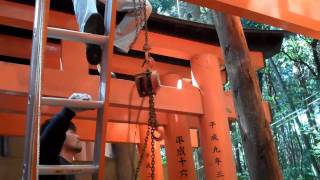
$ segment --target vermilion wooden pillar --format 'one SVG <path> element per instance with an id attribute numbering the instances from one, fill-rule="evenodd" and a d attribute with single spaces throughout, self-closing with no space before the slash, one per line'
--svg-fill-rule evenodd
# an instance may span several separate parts
<path id="1" fill-rule="evenodd" d="M 202 147 L 204 164 L 206 179 L 209 180 L 218 179 L 233 180 L 237 179 L 235 166 L 232 151 L 232 144 L 231 140 L 224 96 L 223 87 L 220 70 L 218 58 L 211 54 L 202 54 L 192 58 L 191 63 L 191 69 L 201 91 L 204 115 L 200 119 L 200 146 Z"/>
<path id="2" fill-rule="evenodd" d="M 195 170 L 192 152 L 191 139 L 189 127 L 188 122 L 185 117 L 185 115 L 173 114 L 169 113 L 167 116 L 168 120 L 168 124 L 165 128 L 165 144 L 167 160 L 168 174 L 169 180 L 192 180 L 196 179 L 195 176 Z M 177 88 L 177 83 L 180 78 L 178 75 L 173 74 L 169 74 L 161 78 L 161 84 L 168 86 L 172 86 L 173 88 Z M 177 101 L 187 101 L 187 99 L 175 99 L 178 97 L 172 97 L 172 100 Z"/>
<path id="3" fill-rule="evenodd" d="M 140 167 L 140 180 L 150 180 L 151 178 L 151 135 L 149 135 L 149 140 L 146 149 L 143 161 Z M 155 180 L 162 180 L 164 179 L 163 172 L 162 160 L 160 152 L 160 142 L 155 141 Z M 147 126 L 145 125 L 140 125 L 140 144 L 138 145 L 139 153 L 140 154 L 142 150 L 143 144 L 146 136 Z M 138 159 L 140 156 L 139 154 Z"/>

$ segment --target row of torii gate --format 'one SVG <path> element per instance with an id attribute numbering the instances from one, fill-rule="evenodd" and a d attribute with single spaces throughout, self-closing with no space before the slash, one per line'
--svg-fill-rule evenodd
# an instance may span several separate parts
<path id="1" fill-rule="evenodd" d="M 237 179 L 235 165 L 232 155 L 232 145 L 229 130 L 229 121 L 237 120 L 231 92 L 223 92 L 223 85 L 226 81 L 225 71 L 220 71 L 224 64 L 222 53 L 219 47 L 212 45 L 201 43 L 162 34 L 150 32 L 150 41 L 152 53 L 189 60 L 192 68 L 177 66 L 158 62 L 155 66 L 160 75 L 162 85 L 155 99 L 159 124 L 164 128 L 164 141 L 156 143 L 156 179 L 163 179 L 163 173 L 160 154 L 160 144 L 165 145 L 167 158 L 169 179 L 195 179 L 195 170 L 191 147 L 202 147 L 206 179 Z M 293 32 L 300 33 L 316 38 L 320 38 L 320 14 L 315 13 L 320 4 L 317 0 L 261 0 L 257 1 L 251 0 L 218 0 L 214 1 L 204 0 L 186 0 L 193 3 L 280 27 Z M 52 43 L 47 43 L 44 74 L 43 79 L 44 83 L 43 94 L 50 96 L 68 97 L 72 92 L 85 92 L 97 98 L 98 77 L 87 75 L 88 69 L 85 58 L 83 44 L 62 40 L 60 45 Z M 109 102 L 111 106 L 107 120 L 107 142 L 143 143 L 148 116 L 147 109 L 147 101 L 143 101 L 138 95 L 133 81 L 112 79 L 109 85 L 110 89 Z M 27 101 L 26 94 L 28 90 L 29 66 L 0 62 L 1 71 L 0 86 L 0 135 L 24 136 L 24 132 L 26 105 Z M 25 29 L 32 29 L 34 7 L 7 1 L 0 1 L 0 24 Z M 31 40 L 12 36 L 0 35 L 0 50 L 2 55 L 24 58 L 30 57 L 31 51 Z M 133 75 L 141 72 L 141 59 L 113 54 L 111 71 Z M 79 113 L 74 121 L 78 128 L 78 133 L 83 141 L 93 141 L 95 132 L 94 111 Z M 59 12 L 51 11 L 49 25 L 66 29 L 77 30 L 77 26 L 73 16 Z M 252 68 L 258 70 L 264 66 L 263 52 L 251 52 L 252 61 Z M 47 119 L 60 110 L 53 107 L 43 107 L 43 119 Z M 149 174 L 148 164 L 149 160 L 147 155 L 142 165 L 141 179 L 147 179 Z M 131 49 L 141 51 L 143 44 L 143 38 L 141 35 Z M 265 112 L 270 120 L 271 119 L 267 103 L 264 102 Z M 191 70 L 198 85 L 198 87 L 192 86 Z M 197 128 L 201 132 L 198 138 Z M 177 88 L 178 80 L 181 84 Z"/>

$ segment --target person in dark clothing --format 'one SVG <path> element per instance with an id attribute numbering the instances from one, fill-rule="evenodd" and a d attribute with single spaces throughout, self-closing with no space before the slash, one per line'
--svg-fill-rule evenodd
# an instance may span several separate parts
<path id="1" fill-rule="evenodd" d="M 40 135 L 40 165 L 68 165 L 72 164 L 73 157 L 77 154 L 81 152 L 82 148 L 79 138 L 79 136 L 76 132 L 76 127 L 71 121 L 76 114 L 75 113 L 84 110 L 82 109 L 72 108 L 68 108 L 64 107 L 60 113 L 56 114 L 53 118 L 48 120 L 41 126 Z M 39 175 L 40 180 L 75 180 L 75 175 Z M 91 98 L 89 95 L 85 94 L 74 93 L 69 99 L 86 100 L 90 100 Z"/>

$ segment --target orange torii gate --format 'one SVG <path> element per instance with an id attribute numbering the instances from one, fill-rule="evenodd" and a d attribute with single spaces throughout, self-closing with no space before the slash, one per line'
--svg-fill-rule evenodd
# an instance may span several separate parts
<path id="1" fill-rule="evenodd" d="M 155 65 L 164 83 L 156 97 L 156 107 L 159 124 L 164 127 L 166 135 L 165 142 L 168 156 L 169 178 L 174 179 L 194 179 L 194 167 L 192 157 L 192 148 L 198 145 L 196 132 L 189 129 L 199 129 L 203 132 L 200 136 L 201 146 L 204 150 L 204 156 L 207 179 L 222 177 L 226 179 L 236 179 L 236 173 L 231 150 L 231 140 L 228 134 L 228 120 L 236 120 L 236 115 L 232 97 L 230 92 L 223 92 L 223 85 L 226 80 L 225 71 L 221 70 L 223 66 L 223 59 L 219 46 L 157 32 L 150 32 L 150 42 L 152 49 L 152 53 L 191 61 L 191 67 L 180 66 L 159 62 Z M 88 66 L 85 59 L 83 44 L 61 40 L 61 44 L 47 43 L 46 56 L 43 83 L 44 81 L 43 94 L 50 96 L 68 97 L 72 92 L 86 92 L 96 98 L 98 77 L 88 75 Z M 133 81 L 117 79 L 112 79 L 110 85 L 110 99 L 111 109 L 108 118 L 106 142 L 114 142 L 141 143 L 143 127 L 147 122 L 147 104 L 138 96 Z M 4 62 L 0 62 L 1 74 L 0 85 L 0 135 L 24 136 L 24 132 L 26 105 L 27 101 L 26 96 L 28 85 L 29 66 Z M 34 7 L 16 3 L 0 1 L 0 24 L 30 30 L 32 26 Z M 24 38 L 0 34 L 0 41 L 0 51 L 1 55 L 26 59 L 30 58 L 31 46 L 31 40 Z M 133 75 L 139 73 L 142 60 L 140 58 L 113 54 L 112 72 Z M 82 112 L 74 119 L 79 130 L 79 134 L 83 140 L 90 141 L 94 139 L 95 123 L 92 121 L 95 111 Z M 51 11 L 50 26 L 76 30 L 76 24 L 73 16 L 59 12 Z M 251 56 L 255 59 L 252 63 L 253 68 L 257 70 L 264 67 L 263 53 L 258 51 L 252 51 Z M 44 107 L 43 120 L 55 114 L 60 109 L 53 107 Z M 142 51 L 143 37 L 139 36 L 132 50 Z M 191 86 L 191 70 L 193 71 L 195 78 L 201 89 Z M 182 89 L 178 89 L 176 85 L 178 80 L 182 80 Z M 141 109 L 140 119 L 135 118 Z M 267 103 L 264 110 L 269 113 Z M 150 171 L 145 166 L 144 172 Z M 161 165 L 159 158 L 156 164 Z M 174 130 L 179 127 L 179 131 Z"/>

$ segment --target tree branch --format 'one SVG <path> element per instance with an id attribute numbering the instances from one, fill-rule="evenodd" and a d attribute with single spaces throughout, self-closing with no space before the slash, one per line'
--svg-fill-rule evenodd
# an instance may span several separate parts
<path id="1" fill-rule="evenodd" d="M 312 67 L 305 62 L 304 61 L 295 59 L 292 57 L 286 52 L 282 50 L 280 52 L 286 55 L 290 60 L 304 65 L 309 69 L 313 76 L 317 78 L 318 80 L 319 76 Z"/>

